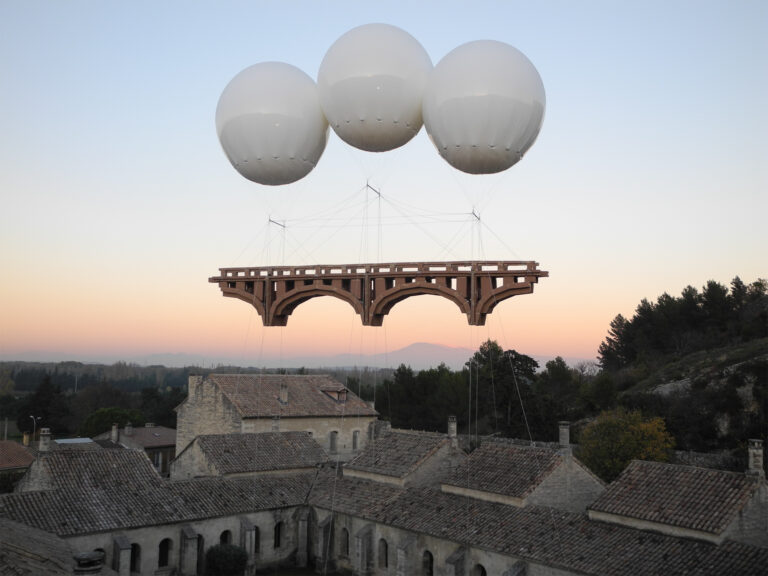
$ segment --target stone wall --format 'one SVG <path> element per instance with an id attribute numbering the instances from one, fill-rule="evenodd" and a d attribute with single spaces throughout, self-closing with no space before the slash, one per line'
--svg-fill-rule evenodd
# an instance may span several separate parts
<path id="1" fill-rule="evenodd" d="M 547 506 L 573 512 L 585 512 L 587 508 L 605 489 L 604 484 L 595 476 L 574 459 L 567 448 L 563 455 L 564 459 L 563 463 L 547 476 L 526 500 L 528 504 Z"/>
<path id="2" fill-rule="evenodd" d="M 333 461 L 337 458 L 343 461 L 349 460 L 367 445 L 369 434 L 369 428 L 376 418 L 371 416 L 362 417 L 352 416 L 343 418 L 333 417 L 316 417 L 284 418 L 279 420 L 279 431 L 304 431 L 309 432 L 314 440 L 318 442 Z M 241 432 L 266 432 L 273 431 L 274 422 L 270 419 L 245 419 L 242 423 Z M 336 439 L 336 451 L 331 450 L 331 434 L 334 430 L 337 434 Z M 357 431 L 357 450 L 353 449 L 354 437 Z"/>
<path id="3" fill-rule="evenodd" d="M 734 521 L 725 532 L 725 537 L 741 542 L 757 546 L 768 547 L 768 488 L 763 478 L 755 478 L 755 482 L 759 483 L 754 494 L 743 510 L 739 513 Z"/>
<path id="4" fill-rule="evenodd" d="M 201 574 L 207 549 L 220 543 L 223 532 L 230 531 L 230 543 L 244 547 L 249 551 L 249 572 L 263 570 L 282 565 L 294 565 L 299 540 L 294 507 L 242 515 L 214 518 L 181 524 L 148 527 L 126 531 L 79 536 L 66 539 L 76 553 L 101 549 L 106 553 L 105 565 L 110 566 L 122 576 L 130 575 L 130 545 L 138 545 L 140 562 L 136 573 L 164 576 L 172 574 L 185 575 Z M 159 567 L 160 543 L 166 538 L 171 540 L 167 566 Z M 278 522 L 282 523 L 280 546 L 275 546 L 275 527 Z M 122 541 L 122 555 L 115 541 Z M 253 537 L 258 529 L 258 539 Z"/>
<path id="5" fill-rule="evenodd" d="M 195 437 L 202 434 L 216 434 L 237 433 L 241 431 L 241 419 L 235 408 L 231 403 L 212 382 L 200 376 L 190 376 L 189 381 L 188 395 L 185 401 L 181 403 L 177 409 L 177 421 L 176 454 L 180 454 Z"/>
<path id="6" fill-rule="evenodd" d="M 335 569 L 344 574 L 366 574 L 372 576 L 416 576 L 424 573 L 425 552 L 432 555 L 432 575 L 437 576 L 475 576 L 480 574 L 504 576 L 567 576 L 573 573 L 518 559 L 514 557 L 465 546 L 460 543 L 425 534 L 418 534 L 405 530 L 368 521 L 351 515 L 338 513 L 333 514 L 332 541 L 329 546 L 323 535 L 322 524 L 328 523 L 332 513 L 328 510 L 317 509 L 310 539 L 314 545 L 310 553 L 321 572 L 324 566 L 330 571 Z M 348 550 L 344 551 L 345 530 L 348 535 Z M 327 549 L 330 556 L 326 566 L 323 558 Z"/>

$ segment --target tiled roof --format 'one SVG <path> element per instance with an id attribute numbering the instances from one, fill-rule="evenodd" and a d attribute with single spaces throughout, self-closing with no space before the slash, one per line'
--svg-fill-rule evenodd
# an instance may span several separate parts
<path id="1" fill-rule="evenodd" d="M 171 446 L 175 446 L 176 442 L 176 431 L 175 429 L 155 425 L 151 426 L 132 427 L 129 434 L 127 434 L 125 428 L 119 428 L 118 443 L 123 444 L 132 448 L 139 448 L 144 449 Z M 111 432 L 105 432 L 95 437 L 94 440 L 108 440 L 111 436 Z"/>
<path id="2" fill-rule="evenodd" d="M 312 467 L 328 460 L 323 448 L 306 432 L 266 432 L 268 433 L 246 434 L 202 435 L 194 439 L 210 463 L 222 475 L 249 472 Z"/>
<path id="3" fill-rule="evenodd" d="M 520 508 L 426 489 L 404 489 L 349 477 L 335 480 L 329 475 L 321 475 L 311 493 L 309 503 L 322 508 L 348 514 L 414 532 L 430 535 L 463 544 L 508 555 L 528 561 L 587 575 L 616 576 L 737 574 L 741 575 L 764 576 L 768 558 L 768 549 L 745 545 L 729 541 L 719 546 L 699 541 L 654 533 L 590 520 L 584 515 L 536 506 Z"/>
<path id="4" fill-rule="evenodd" d="M 444 434 L 398 430 L 392 430 L 381 437 L 370 442 L 362 452 L 344 466 L 345 469 L 357 470 L 401 478 L 414 471 L 422 461 L 437 451 L 440 447 L 448 442 L 448 437 Z"/>
<path id="5" fill-rule="evenodd" d="M 20 468 L 25 468 L 30 465 L 34 458 L 27 448 L 17 442 L 9 441 L 0 441 L 0 470 L 4 470 Z"/>
<path id="6" fill-rule="evenodd" d="M 67 536 L 190 521 L 300 505 L 304 503 L 315 472 L 282 477 L 268 476 L 244 478 L 209 478 L 174 482 L 162 481 L 153 486 L 139 485 L 131 489 L 102 487 L 98 489 L 78 491 L 62 489 L 0 495 L 0 516 L 63 536 Z"/>
<path id="7" fill-rule="evenodd" d="M 0 576 L 61 576 L 73 574 L 73 568 L 75 564 L 72 553 L 67 543 L 55 535 L 27 526 L 23 524 L 0 518 Z M 105 570 L 104 575 L 108 572 L 113 574 L 112 570 Z"/>
<path id="8" fill-rule="evenodd" d="M 42 452 L 28 470 L 21 482 L 20 488 L 28 487 L 49 490 L 60 489 L 76 492 L 114 488 L 123 488 L 130 489 L 140 485 L 154 486 L 162 481 L 144 452 L 136 450 L 64 450 L 60 449 L 50 452 Z"/>
<path id="9" fill-rule="evenodd" d="M 454 486 L 499 494 L 523 499 L 532 492 L 563 460 L 557 450 L 550 448 L 517 445 L 503 440 L 486 440 L 461 463 L 444 483 Z"/>
<path id="10" fill-rule="evenodd" d="M 346 401 L 336 400 L 321 388 L 331 386 L 336 389 L 342 386 L 330 377 L 322 375 L 280 375 L 240 374 L 238 375 L 209 375 L 208 379 L 216 383 L 224 395 L 232 402 L 243 418 L 300 417 L 329 416 L 376 416 L 376 411 L 349 390 L 346 395 Z M 279 401 L 281 384 L 286 384 L 288 391 L 288 400 L 285 404 Z"/>
<path id="11" fill-rule="evenodd" d="M 720 534 L 727 527 L 738 512 L 746 503 L 757 486 L 757 482 L 743 474 L 710 469 L 635 460 L 625 470 L 590 507 L 591 510 L 716 534 Z"/>

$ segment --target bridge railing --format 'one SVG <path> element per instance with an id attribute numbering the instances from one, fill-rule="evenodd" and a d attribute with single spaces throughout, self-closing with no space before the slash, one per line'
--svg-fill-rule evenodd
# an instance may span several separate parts
<path id="1" fill-rule="evenodd" d="M 547 272 L 538 269 L 538 263 L 533 261 L 459 261 L 455 262 L 428 262 L 361 264 L 293 266 L 237 267 L 219 269 L 220 275 L 209 281 L 267 278 L 349 277 L 369 275 L 403 275 L 426 274 L 441 276 L 445 275 L 475 273 L 493 273 L 507 275 L 548 276 Z"/>

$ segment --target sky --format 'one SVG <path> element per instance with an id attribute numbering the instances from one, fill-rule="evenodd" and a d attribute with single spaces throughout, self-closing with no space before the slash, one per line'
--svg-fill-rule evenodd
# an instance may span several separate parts
<path id="1" fill-rule="evenodd" d="M 768 106 L 768 3 L 761 0 L 594 1 L 352 2 L 149 2 L 0 0 L 0 359 L 152 361 L 162 354 L 190 354 L 211 362 L 281 366 L 295 357 L 383 354 L 419 342 L 474 349 L 488 337 L 529 356 L 593 360 L 613 318 L 620 313 L 630 318 L 639 302 L 715 280 L 727 285 L 737 275 L 747 282 L 768 277 Z M 279 61 L 295 65 L 314 79 L 327 49 L 347 30 L 372 22 L 392 23 L 416 37 L 435 64 L 455 47 L 479 39 L 500 40 L 523 51 L 538 70 L 546 89 L 547 110 L 539 138 L 520 163 L 496 176 L 467 176 L 440 159 L 424 130 L 398 150 L 377 154 L 352 149 L 332 133 L 320 163 L 305 179 L 282 187 L 261 186 L 244 179 L 229 164 L 216 137 L 214 114 L 221 91 L 239 71 L 258 62 Z M 332 298 L 316 298 L 298 307 L 285 328 L 264 328 L 256 311 L 241 301 L 223 298 L 209 278 L 221 267 L 469 259 L 536 260 L 549 274 L 531 294 L 501 302 L 483 327 L 471 327 L 455 305 L 440 297 L 420 296 L 398 303 L 380 328 L 363 328 L 349 305 Z"/>

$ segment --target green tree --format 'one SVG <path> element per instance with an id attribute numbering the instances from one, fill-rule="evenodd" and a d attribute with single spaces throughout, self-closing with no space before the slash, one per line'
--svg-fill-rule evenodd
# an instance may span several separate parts
<path id="1" fill-rule="evenodd" d="M 110 407 L 97 410 L 87 417 L 80 431 L 81 436 L 92 437 L 110 431 L 113 424 L 117 423 L 119 427 L 124 427 L 129 421 L 132 425 L 141 426 L 145 423 L 145 419 L 141 412 L 135 409 L 128 409 L 116 407 Z"/>
<path id="2" fill-rule="evenodd" d="M 674 438 L 667 432 L 663 419 L 657 418 L 644 419 L 640 411 L 629 411 L 620 408 L 603 412 L 581 432 L 577 454 L 580 460 L 596 474 L 606 482 L 612 482 L 633 459 L 667 461 L 674 444 Z"/>
<path id="3" fill-rule="evenodd" d="M 245 550 L 238 546 L 230 544 L 219 544 L 209 548 L 206 554 L 206 572 L 211 576 L 242 576 L 245 570 L 247 563 L 247 554 Z"/>

